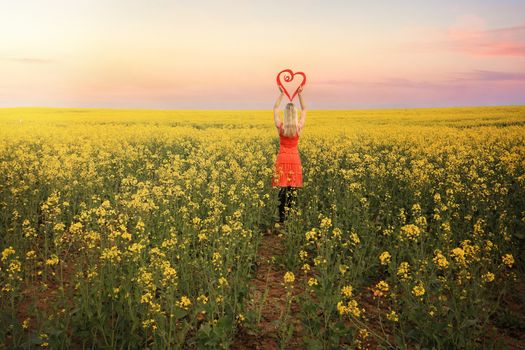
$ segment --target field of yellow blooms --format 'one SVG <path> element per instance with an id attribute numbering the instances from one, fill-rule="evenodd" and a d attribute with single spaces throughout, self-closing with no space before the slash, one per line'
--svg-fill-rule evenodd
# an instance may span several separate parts
<path id="1" fill-rule="evenodd" d="M 187 348 L 212 349 L 232 347 L 241 331 L 256 333 L 260 312 L 250 301 L 250 286 L 264 232 L 277 221 L 277 190 L 270 185 L 279 142 L 271 111 L 202 111 L 18 108 L 0 110 L 0 348 L 97 348 L 164 349 Z M 300 309 L 285 308 L 279 319 L 279 345 L 284 349 L 293 333 L 307 349 L 360 348 L 488 348 L 500 345 L 508 328 L 523 329 L 523 296 L 517 301 L 510 296 L 522 284 L 525 232 L 525 107 L 328 111 L 310 111 L 299 144 L 304 183 L 283 231 L 284 254 L 279 258 L 284 288 L 302 292 L 285 296 Z M 301 324 L 300 333 L 290 326 L 293 319 Z"/>

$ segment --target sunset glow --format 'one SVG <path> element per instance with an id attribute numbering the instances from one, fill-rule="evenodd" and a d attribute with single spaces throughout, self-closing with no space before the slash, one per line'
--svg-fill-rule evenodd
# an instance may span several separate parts
<path id="1" fill-rule="evenodd" d="M 32 106 L 185 109 L 270 109 L 278 93 L 274 76 L 284 68 L 306 72 L 308 79 L 304 92 L 310 109 L 436 107 L 449 106 L 514 105 L 525 104 L 525 2 L 516 0 L 488 1 L 441 1 L 437 4 L 417 1 L 376 1 L 369 4 L 363 2 L 306 0 L 273 1 L 203 1 L 47 0 L 22 0 L 0 4 L 0 107 Z"/>

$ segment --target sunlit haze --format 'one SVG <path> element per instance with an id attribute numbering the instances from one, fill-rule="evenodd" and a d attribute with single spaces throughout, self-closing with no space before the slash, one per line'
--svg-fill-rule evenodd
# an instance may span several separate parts
<path id="1" fill-rule="evenodd" d="M 275 77 L 284 68 L 306 72 L 308 80 L 304 90 L 305 99 L 310 109 L 386 108 L 505 105 L 525 105 L 525 4 L 524 0 L 474 1 L 325 1 L 316 0 L 256 1 L 80 0 L 17 0 L 0 3 L 0 107 L 32 106 L 179 109 L 271 109 L 278 94 Z"/>

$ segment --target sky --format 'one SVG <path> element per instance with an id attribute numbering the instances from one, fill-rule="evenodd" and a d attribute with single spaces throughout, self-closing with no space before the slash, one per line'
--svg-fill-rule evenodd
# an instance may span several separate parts
<path id="1" fill-rule="evenodd" d="M 279 1 L 205 0 L 18 0 L 0 2 L 0 107 L 36 106 L 171 109 L 271 109 L 279 93 L 276 81 L 277 74 L 284 69 L 304 72 L 307 78 L 303 94 L 307 109 L 341 109 L 525 105 L 525 0 L 454 0 L 424 1 L 283 0 Z"/>

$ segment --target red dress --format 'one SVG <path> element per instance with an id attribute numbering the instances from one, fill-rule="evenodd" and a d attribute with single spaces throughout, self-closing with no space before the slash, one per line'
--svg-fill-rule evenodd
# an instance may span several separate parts
<path id="1" fill-rule="evenodd" d="M 283 134 L 283 123 L 281 122 L 279 126 L 280 146 L 275 165 L 274 175 L 272 179 L 272 187 L 283 187 L 287 186 L 298 187 L 303 187 L 302 174 L 302 166 L 300 157 L 297 146 L 299 139 L 299 134 L 293 137 L 288 137 Z"/>

